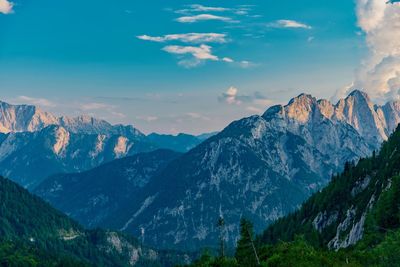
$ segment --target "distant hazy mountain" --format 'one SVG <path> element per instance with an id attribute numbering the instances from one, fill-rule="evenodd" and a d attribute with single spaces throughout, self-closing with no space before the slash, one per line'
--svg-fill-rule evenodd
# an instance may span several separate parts
<path id="1" fill-rule="evenodd" d="M 187 152 L 191 149 L 200 144 L 200 143 L 214 135 L 216 133 L 204 134 L 197 136 L 182 133 L 177 135 L 166 135 L 154 133 L 147 136 L 149 141 L 157 146 L 157 147 L 165 149 L 169 149 L 181 152 Z"/>
<path id="2" fill-rule="evenodd" d="M 124 213 L 126 208 L 130 206 L 131 201 L 145 185 L 147 185 L 151 178 L 164 168 L 167 164 L 180 155 L 179 153 L 168 150 L 158 150 L 153 152 L 143 153 L 113 161 L 86 172 L 71 174 L 63 174 L 55 175 L 47 179 L 35 189 L 35 193 L 45 199 L 54 204 L 56 208 L 60 209 L 73 218 L 90 227 L 107 224 L 116 216 Z"/>
<path id="3" fill-rule="evenodd" d="M 129 236 L 116 232 L 100 230 L 87 230 L 74 221 L 52 207 L 39 198 L 32 195 L 27 191 L 10 180 L 0 177 L 0 249 L 14 243 L 18 249 L 27 248 L 27 253 L 35 254 L 31 258 L 39 257 L 38 250 L 43 254 L 37 266 L 65 266 L 49 264 L 53 261 L 57 262 L 66 257 L 82 264 L 76 265 L 71 263 L 67 266 L 155 266 L 172 266 L 184 262 L 188 259 L 187 255 L 175 253 L 158 251 L 141 245 L 137 240 Z M 33 259 L 22 264 L 21 259 L 13 258 L 7 255 L 13 266 L 35 266 Z M 8 266 L 6 259 L 2 259 L 2 265 Z"/>
<path id="4" fill-rule="evenodd" d="M 32 188 L 36 185 L 43 179 L 53 174 L 63 172 L 78 172 L 93 168 L 99 165 L 99 164 L 140 152 L 153 150 L 156 147 L 147 142 L 142 135 L 86 134 L 88 133 L 74 133 L 61 126 L 57 126 L 53 125 L 36 132 L 25 132 L 11 133 L 4 135 L 0 138 L 0 174 L 11 178 L 25 187 Z"/>
<path id="5" fill-rule="evenodd" d="M 335 105 L 326 100 L 318 100 L 309 95 L 303 94 L 293 99 L 285 106 L 274 106 L 267 110 L 263 116 L 254 116 L 234 122 L 221 132 L 172 162 L 160 173 L 151 179 L 148 185 L 131 201 L 130 206 L 122 216 L 116 217 L 110 226 L 137 234 L 144 228 L 144 241 L 163 247 L 195 248 L 217 244 L 218 234 L 215 222 L 219 216 L 224 216 L 227 226 L 229 244 L 233 245 L 238 235 L 239 219 L 244 216 L 252 220 L 257 231 L 261 231 L 271 222 L 297 208 L 311 193 L 325 185 L 330 179 L 331 175 L 340 171 L 345 161 L 354 160 L 370 154 L 377 149 L 399 122 L 399 103 L 389 103 L 383 106 L 374 106 L 366 94 L 359 91 L 355 91 L 345 99 L 341 100 Z"/>
<path id="6" fill-rule="evenodd" d="M 144 137 L 144 135 L 138 130 L 130 126 L 116 125 L 112 125 L 106 121 L 87 116 L 81 116 L 73 118 L 64 116 L 62 117 L 57 117 L 35 106 L 29 105 L 13 105 L 0 101 L 0 133 L 33 132 L 39 131 L 49 126 L 54 125 L 60 126 L 70 132 L 75 133 L 115 135 L 123 135 L 129 137 Z"/>
<path id="7" fill-rule="evenodd" d="M 26 105 L 11 105 L 0 101 L 0 174 L 9 177 L 25 187 L 32 189 L 45 178 L 56 173 L 73 172 L 79 172 L 87 170 L 109 161 L 142 152 L 152 151 L 161 148 L 166 148 L 186 152 L 204 140 L 203 136 L 199 138 L 183 134 L 176 136 L 166 136 L 154 134 L 148 137 L 132 126 L 112 125 L 108 122 L 87 116 L 72 117 L 57 117 L 34 106 Z"/>

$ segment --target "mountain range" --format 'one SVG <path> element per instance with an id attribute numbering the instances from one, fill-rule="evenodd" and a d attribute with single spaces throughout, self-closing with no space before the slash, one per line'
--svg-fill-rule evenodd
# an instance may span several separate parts
<path id="1" fill-rule="evenodd" d="M 314 194 L 295 212 L 278 220 L 265 230 L 261 235 L 254 236 L 252 223 L 244 218 L 240 221 L 240 239 L 237 244 L 234 258 L 225 256 L 213 257 L 206 253 L 189 266 L 227 266 L 234 267 L 245 266 L 249 267 L 266 266 L 292 266 L 309 267 L 332 266 L 352 266 L 356 267 L 373 266 L 399 266 L 400 226 L 400 125 L 388 140 L 384 142 L 379 152 L 374 152 L 371 157 L 359 159 L 358 163 L 352 162 L 345 163 L 343 172 L 334 176 L 331 182 L 322 190 Z"/>
<path id="2" fill-rule="evenodd" d="M 241 217 L 246 217 L 253 221 L 256 231 L 260 232 L 268 225 L 283 216 L 295 210 L 314 192 L 326 185 L 334 174 L 342 171 L 345 161 L 356 161 L 361 157 L 371 155 L 391 133 L 400 121 L 400 102 L 391 102 L 382 106 L 374 105 L 365 93 L 357 90 L 334 105 L 326 100 L 319 100 L 307 94 L 302 94 L 294 98 L 285 106 L 279 105 L 271 107 L 261 116 L 254 116 L 233 122 L 222 131 L 206 140 L 194 148 L 173 160 L 148 179 L 148 183 L 131 197 L 127 205 L 117 204 L 125 207 L 109 219 L 105 219 L 98 225 L 122 230 L 143 238 L 144 242 L 164 248 L 172 247 L 189 250 L 205 246 L 212 246 L 218 243 L 218 229 L 216 225 L 218 218 L 223 217 L 226 223 L 227 243 L 232 247 L 236 242 L 239 235 L 239 222 Z M 57 199 L 49 197 L 54 189 L 54 184 L 60 177 L 52 177 L 39 187 L 38 194 L 51 202 L 55 207 L 59 203 L 68 203 L 75 195 L 58 193 Z M 65 211 L 74 214 L 80 207 L 70 207 Z M 89 226 L 97 225 L 95 221 L 84 221 Z M 60 179 L 68 181 L 72 179 L 68 174 Z M 101 214 L 102 210 L 98 209 L 96 214 Z M 71 189 L 64 188 L 68 193 Z"/>
<path id="3" fill-rule="evenodd" d="M 91 169 L 109 161 L 142 152 L 147 152 L 162 148 L 168 148 L 178 151 L 185 152 L 204 141 L 204 137 L 182 134 L 176 136 L 155 134 L 147 136 L 132 126 L 112 125 L 106 121 L 86 116 L 80 116 L 75 118 L 65 117 L 57 117 L 34 106 L 26 105 L 11 105 L 0 101 L 0 174 L 11 179 L 31 190 L 45 178 L 58 173 L 73 172 L 79 172 Z"/>

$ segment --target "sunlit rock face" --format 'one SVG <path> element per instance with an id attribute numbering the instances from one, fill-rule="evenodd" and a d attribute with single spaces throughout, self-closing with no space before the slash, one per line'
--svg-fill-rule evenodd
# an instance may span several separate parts
<path id="1" fill-rule="evenodd" d="M 141 152 L 155 150 L 155 146 L 146 140 L 146 136 L 132 126 L 112 125 L 105 121 L 86 116 L 80 116 L 75 118 L 65 117 L 57 117 L 34 106 L 24 105 L 11 105 L 0 101 L 0 174 L 10 178 L 25 187 L 31 189 L 41 182 L 44 178 L 56 173 L 83 171 L 96 167 L 101 164 L 112 160 Z"/>
<path id="2" fill-rule="evenodd" d="M 269 223 L 294 210 L 313 192 L 325 185 L 333 174 L 340 171 L 345 162 L 369 155 L 387 138 L 399 121 L 398 103 L 389 103 L 381 107 L 374 105 L 364 92 L 355 91 L 335 104 L 303 94 L 293 99 L 285 106 L 280 105 L 271 107 L 261 116 L 254 116 L 234 122 L 221 132 L 171 163 L 145 187 L 140 195 L 131 204 L 127 212 L 114 220 L 109 226 L 136 234 L 144 233 L 144 239 L 149 243 L 164 247 L 176 247 L 187 249 L 218 244 L 218 230 L 215 223 L 220 216 L 224 216 L 226 222 L 227 242 L 231 247 L 235 244 L 239 231 L 239 219 L 244 216 L 252 220 L 257 231 L 263 230 Z"/>

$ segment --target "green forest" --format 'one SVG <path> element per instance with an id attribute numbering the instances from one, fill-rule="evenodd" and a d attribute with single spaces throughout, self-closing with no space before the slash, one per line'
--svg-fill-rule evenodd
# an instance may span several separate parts
<path id="1" fill-rule="evenodd" d="M 283 266 L 398 266 L 400 259 L 400 127 L 394 134 L 383 144 L 379 153 L 373 153 L 372 157 L 360 159 L 357 163 L 350 162 L 345 164 L 343 173 L 333 176 L 330 184 L 307 200 L 298 211 L 278 220 L 259 235 L 255 235 L 251 221 L 243 218 L 240 223 L 240 237 L 234 254 L 226 253 L 224 231 L 225 223 L 222 217 L 216 222 L 221 231 L 218 253 L 205 250 L 200 257 L 190 265 L 179 265 L 196 267 L 217 266 L 225 267 Z M 100 230 L 87 230 L 39 198 L 32 195 L 23 188 L 4 178 L 0 178 L 0 266 L 134 266 L 172 266 L 180 262 L 185 254 L 158 251 L 158 259 L 141 258 L 138 262 L 130 263 L 131 251 L 139 247 L 144 250 L 137 240 L 127 235 Z M 110 235 L 126 245 L 121 249 L 115 249 L 109 241 Z"/>
<path id="2" fill-rule="evenodd" d="M 248 267 L 259 266 L 367 266 L 399 266 L 400 260 L 400 127 L 383 145 L 379 154 L 374 153 L 371 157 L 361 159 L 357 164 L 350 162 L 345 164 L 343 173 L 333 176 L 329 185 L 306 201 L 299 210 L 277 221 L 258 236 L 254 234 L 251 222 L 243 218 L 241 224 L 241 237 L 237 244 L 235 255 L 228 257 L 221 252 L 216 256 L 207 251 L 196 261 L 191 266 L 199 267 L 214 266 L 244 266 Z M 353 211 L 354 221 L 362 224 L 362 238 L 353 244 L 342 248 L 332 248 L 330 241 L 338 235 L 338 240 L 345 240 L 351 233 L 350 227 L 338 233 L 337 230 L 340 225 L 349 215 L 349 211 Z M 314 225 L 318 214 L 334 214 L 336 219 L 332 221 L 322 229 L 317 230 Z M 368 185 L 361 186 L 361 181 L 368 181 Z"/>
<path id="3" fill-rule="evenodd" d="M 150 256 L 153 250 L 140 245 L 136 239 L 126 234 L 98 229 L 86 230 L 76 222 L 52 207 L 38 197 L 32 195 L 26 190 L 8 179 L 0 177 L 0 266 L 132 266 L 132 255 L 139 251 L 149 257 L 143 256 L 134 262 L 135 266 L 175 266 L 185 255 L 168 251 L 157 251 L 157 257 Z M 114 239 L 117 245 L 112 244 Z"/>

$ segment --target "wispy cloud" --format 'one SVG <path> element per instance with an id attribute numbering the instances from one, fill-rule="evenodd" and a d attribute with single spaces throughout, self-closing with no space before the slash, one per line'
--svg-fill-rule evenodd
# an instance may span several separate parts
<path id="1" fill-rule="evenodd" d="M 226 34 L 214 33 L 186 33 L 184 34 L 170 34 L 162 36 L 157 36 L 141 35 L 136 37 L 140 39 L 147 41 L 159 42 L 161 43 L 171 41 L 178 41 L 186 43 L 196 43 L 194 44 L 203 43 L 226 43 L 227 41 L 227 36 Z"/>
<path id="2" fill-rule="evenodd" d="M 230 105 L 240 105 L 244 103 L 252 103 L 264 106 L 268 105 L 272 102 L 262 94 L 259 92 L 254 92 L 253 94 L 249 95 L 243 94 L 239 94 L 239 90 L 235 87 L 231 86 L 233 87 L 228 88 L 226 92 L 222 93 L 218 98 L 219 103 L 226 103 Z"/>
<path id="3" fill-rule="evenodd" d="M 159 120 L 159 117 L 155 116 L 136 116 L 136 119 L 139 120 L 145 121 L 148 122 L 153 122 Z"/>
<path id="4" fill-rule="evenodd" d="M 313 28 L 309 25 L 293 20 L 278 20 L 267 24 L 267 27 L 276 28 L 296 28 L 307 29 L 311 29 Z"/>
<path id="5" fill-rule="evenodd" d="M 248 61 L 241 61 L 237 62 L 233 59 L 229 57 L 221 57 L 221 58 L 217 56 L 212 53 L 212 47 L 207 45 L 203 44 L 199 46 L 184 46 L 172 45 L 164 47 L 162 50 L 172 54 L 178 55 L 181 59 L 177 64 L 181 66 L 187 68 L 193 68 L 198 66 L 207 61 L 216 61 L 223 62 L 231 64 L 238 66 L 242 68 L 247 68 L 257 65 Z"/>
<path id="6" fill-rule="evenodd" d="M 223 16 L 219 16 L 211 14 L 198 14 L 200 15 L 186 16 L 180 17 L 175 20 L 181 23 L 194 23 L 202 21 L 215 21 L 232 22 L 236 22 L 236 21 L 229 17 Z"/>
<path id="7" fill-rule="evenodd" d="M 241 68 L 246 69 L 256 67 L 260 65 L 258 64 L 247 60 L 243 60 L 239 62 L 238 61 L 238 66 Z"/>
<path id="8" fill-rule="evenodd" d="M 173 45 L 164 47 L 163 50 L 169 53 L 181 55 L 190 54 L 194 57 L 200 60 L 212 60 L 216 61 L 220 59 L 217 56 L 213 55 L 211 51 L 212 48 L 210 46 L 206 45 L 203 44 L 198 47 L 192 46 L 181 46 Z"/>
<path id="9" fill-rule="evenodd" d="M 101 109 L 105 109 L 110 110 L 115 108 L 115 106 L 103 103 L 93 102 L 88 102 L 90 103 L 86 103 L 80 104 L 80 109 L 84 111 L 97 110 Z"/>
<path id="10" fill-rule="evenodd" d="M 194 112 L 189 112 L 185 114 L 187 115 L 187 116 L 194 119 L 200 119 L 205 121 L 209 121 L 212 120 L 208 117 L 202 114 Z"/>
<path id="11" fill-rule="evenodd" d="M 251 5 L 241 5 L 233 7 L 222 7 L 210 6 L 206 6 L 199 4 L 191 4 L 193 5 L 188 5 L 183 9 L 175 10 L 175 13 L 180 14 L 185 14 L 185 15 L 202 12 L 213 13 L 217 13 L 228 12 L 232 14 L 239 15 L 248 15 L 248 13 L 252 10 L 253 6 Z"/>
<path id="12" fill-rule="evenodd" d="M 0 13 L 5 14 L 9 14 L 13 13 L 13 11 L 14 3 L 7 0 L 0 0 Z"/>
<path id="13" fill-rule="evenodd" d="M 222 61 L 229 63 L 233 63 L 235 61 L 233 59 L 228 57 L 224 57 L 223 59 L 222 57 Z"/>
<path id="14" fill-rule="evenodd" d="M 71 101 L 55 100 L 51 100 L 44 98 L 39 98 L 27 96 L 19 96 L 9 100 L 13 103 L 20 104 L 27 104 L 37 106 L 42 108 L 49 112 L 53 112 L 56 114 L 73 114 L 73 116 L 84 114 L 92 116 L 96 114 L 101 114 L 99 117 L 104 119 L 103 115 L 108 118 L 126 118 L 126 115 L 118 111 L 118 107 L 114 105 L 106 103 L 101 102 L 85 101 Z"/>
<path id="15" fill-rule="evenodd" d="M 207 60 L 215 61 L 219 61 L 219 57 L 212 54 L 212 49 L 210 46 L 206 45 L 203 44 L 198 47 L 192 46 L 181 46 L 173 45 L 164 47 L 163 50 L 169 53 L 178 55 L 182 56 L 189 55 L 193 56 L 190 58 L 185 58 L 179 61 L 178 64 L 184 67 L 189 68 L 195 67 Z"/>
<path id="16" fill-rule="evenodd" d="M 257 113 L 261 113 L 265 111 L 265 110 L 262 109 L 257 107 L 252 106 L 248 106 L 247 108 L 246 106 L 246 110 L 250 111 L 251 112 Z"/>
<path id="17" fill-rule="evenodd" d="M 18 96 L 17 98 L 17 102 L 25 104 L 28 104 L 43 107 L 55 107 L 57 106 L 56 103 L 44 98 L 38 98 L 26 96 Z"/>
<path id="18" fill-rule="evenodd" d="M 191 11 L 204 12 L 223 12 L 231 10 L 230 8 L 220 7 L 215 7 L 205 6 L 198 4 L 191 4 L 193 5 L 189 5 L 189 7 Z"/>
<path id="19" fill-rule="evenodd" d="M 151 42 L 164 43 L 174 42 L 174 45 L 163 46 L 162 50 L 171 54 L 177 55 L 179 65 L 185 68 L 193 68 L 202 65 L 207 61 L 222 62 L 226 63 L 232 66 L 245 69 L 258 65 L 248 60 L 237 60 L 227 55 L 216 55 L 212 52 L 214 45 L 212 46 L 209 44 L 223 44 L 235 41 L 227 37 L 228 33 L 217 33 L 213 32 L 205 33 L 200 33 L 193 32 L 189 33 L 184 33 L 160 35 L 140 35 L 136 36 L 138 39 Z M 199 4 L 193 4 L 189 5 L 184 5 L 181 10 L 168 9 L 184 16 L 174 19 L 179 22 L 188 24 L 203 21 L 218 21 L 227 22 L 231 25 L 239 25 L 238 20 L 236 20 L 239 16 L 243 17 L 250 17 L 249 12 L 255 7 L 251 5 L 238 5 L 229 7 L 211 6 L 207 6 Z M 182 44 L 175 44 L 177 43 L 184 43 Z"/>

